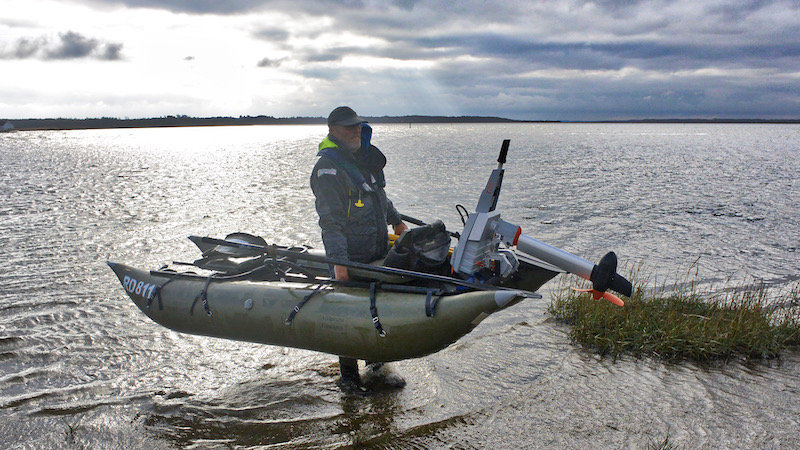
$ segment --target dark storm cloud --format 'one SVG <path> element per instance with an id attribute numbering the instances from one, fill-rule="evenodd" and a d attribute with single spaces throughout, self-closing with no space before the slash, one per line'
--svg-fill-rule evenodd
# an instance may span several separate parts
<path id="1" fill-rule="evenodd" d="M 331 88 L 316 95 L 342 98 L 364 94 L 356 84 L 363 81 L 384 87 L 383 95 L 401 105 L 406 99 L 430 100 L 432 115 L 441 112 L 435 108 L 446 103 L 460 114 L 497 114 L 517 118 L 592 119 L 707 115 L 738 117 L 751 113 L 770 117 L 800 116 L 800 3 L 797 0 L 351 0 L 337 3 L 322 0 L 243 0 L 229 3 L 210 0 L 82 0 L 91 3 L 123 4 L 130 7 L 156 8 L 190 14 L 245 14 L 253 11 L 281 12 L 293 17 L 308 17 L 309 29 L 286 30 L 281 23 L 268 24 L 252 35 L 287 51 L 293 64 L 266 57 L 259 61 L 258 67 L 280 67 Z M 348 68 L 348 57 L 370 57 L 398 61 L 398 68 L 388 64 L 378 67 Z M 39 41 L 20 43 L 15 49 L 19 54 L 36 54 Z M 333 44 L 325 41 L 330 34 L 354 36 L 355 42 Z M 416 113 L 415 105 L 409 100 L 406 110 L 386 111 L 391 113 Z M 425 82 L 433 86 L 415 92 Z"/>
<path id="2" fill-rule="evenodd" d="M 745 1 L 728 3 L 717 5 L 713 5 L 709 7 L 708 12 L 712 14 L 719 14 L 729 21 L 739 21 L 766 7 L 776 3 L 775 1 L 769 0 L 757 0 L 755 1 Z"/>
<path id="3" fill-rule="evenodd" d="M 276 27 L 266 27 L 268 28 L 263 28 L 253 33 L 254 37 L 263 40 L 271 42 L 275 42 L 276 41 L 280 42 L 285 41 L 290 37 L 290 33 L 286 30 Z"/>
<path id="4" fill-rule="evenodd" d="M 35 21 L 31 20 L 27 20 L 9 19 L 0 17 L 0 25 L 5 26 L 11 28 L 22 28 L 35 26 Z"/>
<path id="5" fill-rule="evenodd" d="M 70 31 L 59 35 L 60 41 L 56 43 L 53 47 L 45 50 L 46 59 L 70 59 L 88 57 L 98 46 L 98 41 L 95 39 L 91 39 L 77 33 Z"/>
<path id="6" fill-rule="evenodd" d="M 302 55 L 297 55 L 300 59 L 306 62 L 327 63 L 339 61 L 346 55 L 353 54 L 351 49 L 350 51 L 342 49 L 332 49 L 324 52 L 308 52 Z"/>
<path id="7" fill-rule="evenodd" d="M 512 2 L 491 8 L 466 2 L 440 3 L 434 2 L 406 5 L 413 13 L 398 15 L 393 2 L 370 2 L 364 10 L 336 16 L 336 29 L 366 34 L 392 43 L 389 47 L 375 48 L 364 46 L 341 47 L 327 50 L 325 60 L 336 60 L 348 54 L 372 56 L 403 60 L 418 59 L 433 61 L 467 55 L 500 59 L 514 58 L 525 71 L 533 67 L 578 68 L 589 70 L 634 67 L 645 69 L 682 70 L 712 66 L 727 67 L 797 67 L 800 41 L 792 37 L 800 35 L 800 24 L 769 20 L 769 14 L 800 14 L 798 4 L 779 1 L 719 2 L 697 7 L 698 20 L 660 14 L 659 6 L 668 6 L 670 2 L 629 0 L 596 2 L 598 17 L 583 18 L 586 38 L 581 40 L 566 36 L 562 24 L 581 19 L 561 10 L 538 25 L 525 23 L 526 7 Z M 480 26 L 495 22 L 502 31 L 485 32 L 486 26 L 470 27 L 470 22 Z M 298 8 L 312 14 L 314 2 L 302 2 Z M 271 35 L 280 40 L 287 35 L 277 30 L 270 30 Z M 463 22 L 465 26 L 453 27 L 454 22 Z M 752 22 L 749 29 L 745 23 L 748 19 Z M 318 60 L 311 55 L 309 61 Z M 585 5 L 591 2 L 576 2 Z"/>
<path id="8" fill-rule="evenodd" d="M 193 14 L 210 14 L 225 15 L 244 14 L 250 12 L 262 10 L 282 11 L 290 15 L 300 11 L 325 12 L 338 8 L 365 8 L 365 2 L 361 0 L 338 0 L 334 2 L 326 0 L 297 1 L 291 0 L 236 0 L 232 1 L 210 0 L 78 0 L 83 3 L 94 4 L 109 4 L 122 5 L 133 8 L 143 8 L 160 9 L 175 12 Z M 417 2 L 407 0 L 396 2 L 401 6 L 407 7 Z"/>
<path id="9" fill-rule="evenodd" d="M 116 43 L 107 43 L 102 46 L 100 51 L 98 54 L 99 59 L 102 59 L 111 61 L 118 60 L 122 59 L 121 52 L 124 44 Z"/>
<path id="10" fill-rule="evenodd" d="M 22 38 L 18 40 L 8 48 L 3 49 L 0 53 L 0 59 L 22 59 L 37 58 L 45 60 L 62 60 L 88 58 L 113 61 L 121 59 L 122 44 L 103 42 L 96 39 L 86 37 L 73 31 L 69 31 L 64 33 L 60 33 L 55 40 L 46 37 L 30 38 Z"/>
<path id="11" fill-rule="evenodd" d="M 122 5 L 133 8 L 143 8 L 160 9 L 174 12 L 194 14 L 237 14 L 246 13 L 254 10 L 261 9 L 265 2 L 257 0 L 236 0 L 232 1 L 208 0 L 93 0 L 85 0 L 81 3 L 96 4 L 107 4 Z"/>
<path id="12" fill-rule="evenodd" d="M 48 44 L 45 38 L 27 39 L 29 38 L 23 38 L 18 40 L 11 50 L 3 53 L 3 59 L 9 59 L 13 58 L 18 59 L 24 59 L 32 57 Z"/>
<path id="13" fill-rule="evenodd" d="M 711 65 L 725 67 L 763 67 L 779 63 L 788 67 L 800 68 L 800 43 L 783 43 L 729 44 L 679 43 L 642 41 L 579 43 L 543 42 L 530 41 L 502 35 L 477 35 L 434 40 L 424 39 L 417 40 L 421 46 L 442 46 L 452 48 L 451 53 L 467 53 L 474 56 L 513 59 L 523 64 L 560 68 L 579 68 L 587 70 L 618 69 L 625 67 L 638 67 L 644 69 L 660 69 L 681 70 L 705 67 Z"/>
<path id="14" fill-rule="evenodd" d="M 275 59 L 267 58 L 263 58 L 257 63 L 257 67 L 266 68 L 275 68 L 280 66 L 285 59 L 286 58 Z"/>

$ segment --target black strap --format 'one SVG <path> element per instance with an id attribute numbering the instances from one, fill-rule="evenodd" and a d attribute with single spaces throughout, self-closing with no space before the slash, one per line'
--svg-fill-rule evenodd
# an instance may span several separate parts
<path id="1" fill-rule="evenodd" d="M 276 245 L 273 243 L 272 248 L 273 251 L 269 253 L 272 259 L 272 267 L 275 273 L 279 280 L 284 281 L 286 276 L 286 272 L 280 269 L 279 264 L 279 260 L 275 251 Z"/>
<path id="2" fill-rule="evenodd" d="M 163 302 L 161 294 L 162 289 L 171 282 L 177 278 L 171 278 L 161 285 L 156 287 L 153 293 L 149 297 L 146 306 L 148 310 L 151 306 L 154 298 L 158 299 L 159 310 L 163 310 Z"/>
<path id="3" fill-rule="evenodd" d="M 426 297 L 425 307 L 426 317 L 434 317 L 435 309 L 440 296 L 433 297 L 434 292 L 435 293 L 439 291 L 435 289 L 428 289 Z"/>
<path id="4" fill-rule="evenodd" d="M 290 325 L 292 321 L 301 308 L 316 294 L 317 294 L 326 283 L 320 283 L 312 292 L 308 294 L 293 308 L 285 322 L 286 325 Z"/>
<path id="5" fill-rule="evenodd" d="M 208 301 L 207 296 L 207 291 L 210 284 L 213 278 L 213 274 L 207 278 L 205 286 L 194 300 L 190 309 L 190 315 L 193 315 L 193 311 L 198 299 L 202 299 L 202 304 L 205 311 L 209 317 L 213 314 L 210 310 Z"/>
<path id="6" fill-rule="evenodd" d="M 381 325 L 376 306 L 376 292 L 378 283 L 373 281 L 370 285 L 370 310 L 372 318 L 372 321 L 376 329 L 378 330 L 380 337 L 385 337 L 387 333 L 386 332 Z"/>

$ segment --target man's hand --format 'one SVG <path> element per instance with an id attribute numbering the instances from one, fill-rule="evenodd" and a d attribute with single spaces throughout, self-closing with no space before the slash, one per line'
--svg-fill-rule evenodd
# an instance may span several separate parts
<path id="1" fill-rule="evenodd" d="M 338 265 L 334 265 L 334 278 L 337 280 L 343 281 L 347 281 L 349 280 L 349 276 L 347 267 Z"/>
<path id="2" fill-rule="evenodd" d="M 400 236 L 403 232 L 404 231 L 408 229 L 407 225 L 403 222 L 401 222 L 397 225 L 393 226 L 393 230 L 395 235 Z"/>

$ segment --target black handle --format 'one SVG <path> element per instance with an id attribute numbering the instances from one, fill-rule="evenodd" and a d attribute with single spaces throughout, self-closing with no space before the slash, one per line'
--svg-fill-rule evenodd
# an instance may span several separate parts
<path id="1" fill-rule="evenodd" d="M 503 141 L 503 142 L 499 156 L 497 162 L 501 164 L 505 164 L 506 160 L 506 158 L 510 143 L 510 139 L 507 139 Z"/>
<path id="2" fill-rule="evenodd" d="M 408 216 L 404 214 L 400 213 L 399 216 L 403 221 L 408 222 L 414 225 L 423 226 L 427 224 L 421 220 Z"/>

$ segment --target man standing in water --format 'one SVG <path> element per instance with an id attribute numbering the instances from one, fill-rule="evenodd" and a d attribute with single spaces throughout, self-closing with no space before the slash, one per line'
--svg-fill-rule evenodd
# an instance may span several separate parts
<path id="1" fill-rule="evenodd" d="M 394 233 L 398 235 L 408 228 L 384 192 L 385 182 L 383 170 L 386 164 L 386 158 L 377 147 L 370 145 L 371 129 L 350 107 L 341 106 L 334 109 L 327 118 L 329 134 L 319 145 L 319 159 L 314 168 L 310 179 L 326 254 L 329 258 L 367 263 L 384 258 L 389 250 L 389 243 L 387 225 L 392 225 Z M 366 393 L 359 376 L 357 360 L 340 356 L 340 387 L 344 390 Z M 335 265 L 333 269 L 335 280 L 349 280 L 348 267 Z M 400 377 L 387 377 L 387 381 L 401 387 L 406 384 Z M 368 364 L 368 369 L 379 369 L 380 363 Z"/>

